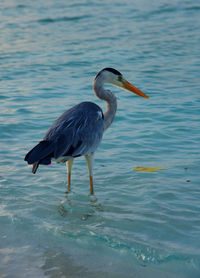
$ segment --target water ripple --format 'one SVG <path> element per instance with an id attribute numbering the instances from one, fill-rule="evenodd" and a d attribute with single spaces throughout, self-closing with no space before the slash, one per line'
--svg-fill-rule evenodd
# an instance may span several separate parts
<path id="1" fill-rule="evenodd" d="M 76 21 L 80 21 L 80 20 L 89 18 L 89 16 L 88 15 L 84 15 L 82 16 L 66 16 L 54 18 L 46 18 L 38 19 L 37 22 L 40 23 L 45 24 L 52 23 L 70 21 L 68 22 L 73 21 L 71 22 Z"/>

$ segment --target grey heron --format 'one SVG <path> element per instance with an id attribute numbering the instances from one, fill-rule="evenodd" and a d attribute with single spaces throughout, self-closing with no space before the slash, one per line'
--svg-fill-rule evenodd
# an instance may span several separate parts
<path id="1" fill-rule="evenodd" d="M 93 85 L 94 91 L 97 97 L 107 102 L 107 107 L 105 113 L 97 104 L 90 102 L 81 102 L 65 112 L 53 122 L 51 126 L 47 131 L 42 141 L 41 141 L 31 150 L 27 154 L 24 159 L 29 164 L 33 164 L 32 173 L 35 174 L 39 165 L 50 165 L 53 158 L 58 163 L 67 163 L 68 179 L 68 190 L 70 190 L 71 182 L 71 171 L 74 158 L 81 156 L 85 156 L 89 174 L 90 194 L 94 195 L 93 184 L 93 173 L 94 153 L 101 142 L 104 131 L 110 126 L 114 119 L 117 108 L 117 103 L 116 96 L 111 91 L 104 88 L 104 84 L 108 83 L 113 85 L 130 91 L 144 98 L 148 98 L 148 96 L 126 80 L 120 72 L 112 68 L 104 68 L 95 77 Z"/>

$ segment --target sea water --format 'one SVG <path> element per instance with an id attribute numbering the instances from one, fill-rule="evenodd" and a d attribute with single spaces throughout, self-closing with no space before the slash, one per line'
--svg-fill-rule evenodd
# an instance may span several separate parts
<path id="1" fill-rule="evenodd" d="M 0 277 L 60 277 L 135 277 L 166 277 L 195 278 L 200 277 L 200 85 L 200 6 L 199 1 L 135 0 L 115 1 L 109 0 L 41 1 L 1 0 L 0 43 L 0 257 Z M 118 88 L 108 87 L 116 94 L 118 101 L 118 109 L 114 124 L 105 132 L 103 140 L 95 155 L 94 181 L 95 197 L 89 197 L 89 182 L 87 169 L 83 158 L 76 159 L 72 170 L 72 191 L 66 195 L 67 175 L 65 165 L 40 166 L 36 175 L 31 174 L 31 169 L 24 161 L 25 154 L 41 140 L 51 123 L 65 110 L 82 101 L 94 101 L 104 109 L 106 104 L 95 97 L 92 87 L 93 78 L 103 67 L 112 67 L 118 70 L 131 82 L 149 96 L 149 101 Z M 133 171 L 137 167 L 160 167 L 164 170 L 150 172 Z"/>

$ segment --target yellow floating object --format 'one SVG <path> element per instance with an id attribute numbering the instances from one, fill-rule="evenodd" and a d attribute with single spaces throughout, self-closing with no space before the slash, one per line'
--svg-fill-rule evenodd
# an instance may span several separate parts
<path id="1" fill-rule="evenodd" d="M 134 171 L 143 172 L 154 172 L 165 169 L 166 168 L 160 167 L 137 167 L 133 169 Z"/>

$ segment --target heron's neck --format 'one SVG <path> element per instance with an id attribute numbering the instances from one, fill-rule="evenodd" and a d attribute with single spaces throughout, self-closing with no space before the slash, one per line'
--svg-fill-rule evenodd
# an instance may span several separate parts
<path id="1" fill-rule="evenodd" d="M 114 119 L 116 113 L 117 107 L 117 100 L 115 96 L 111 91 L 107 90 L 104 89 L 103 82 L 98 81 L 98 79 L 94 81 L 94 91 L 97 97 L 101 99 L 101 100 L 105 100 L 107 102 L 107 106 L 106 111 L 102 114 L 104 114 L 104 130 L 106 130 L 112 123 Z"/>

